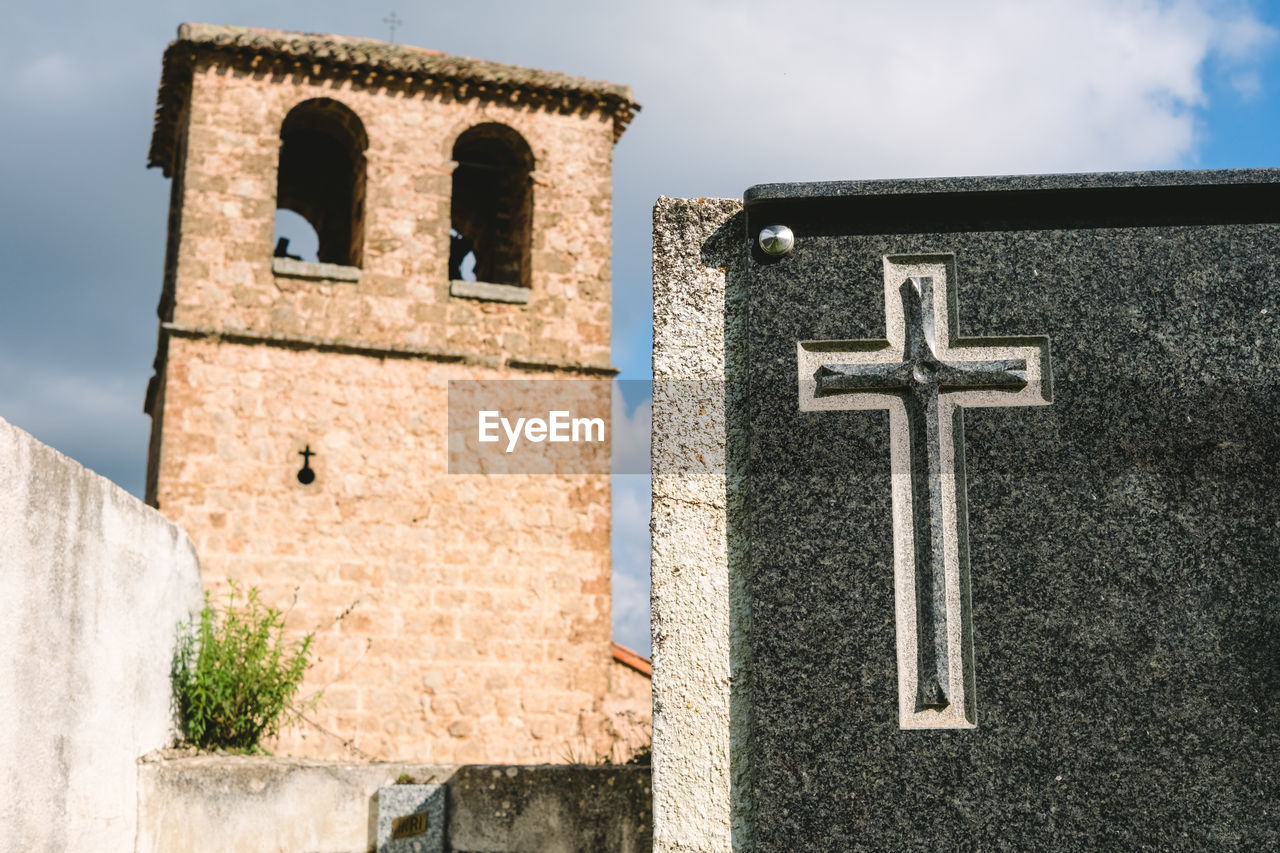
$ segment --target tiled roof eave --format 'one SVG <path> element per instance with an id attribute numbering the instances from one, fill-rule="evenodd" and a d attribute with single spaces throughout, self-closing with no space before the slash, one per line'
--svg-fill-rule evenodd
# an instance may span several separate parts
<path id="1" fill-rule="evenodd" d="M 561 74 L 456 57 L 413 48 L 326 37 L 209 27 L 202 25 L 182 25 L 179 38 L 166 49 L 148 165 L 172 173 L 177 120 L 190 90 L 192 70 L 199 60 L 245 68 L 306 68 L 307 73 L 325 77 L 360 77 L 363 84 L 452 90 L 458 98 L 480 98 L 604 112 L 613 118 L 615 143 L 640 107 L 631 99 L 629 87 L 585 80 Z"/>

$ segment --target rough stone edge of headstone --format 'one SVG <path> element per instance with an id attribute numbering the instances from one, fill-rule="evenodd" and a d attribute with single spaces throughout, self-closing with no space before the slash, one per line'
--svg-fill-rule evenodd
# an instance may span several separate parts
<path id="1" fill-rule="evenodd" d="M 739 570 L 745 546 L 732 521 L 742 511 L 733 460 L 743 458 L 735 446 L 742 441 L 739 374 L 744 345 L 745 226 L 740 199 L 658 199 L 653 216 L 654 356 L 652 559 L 653 563 L 654 707 L 654 851 L 745 851 L 751 846 L 746 704 L 749 669 L 745 640 L 749 616 Z"/>

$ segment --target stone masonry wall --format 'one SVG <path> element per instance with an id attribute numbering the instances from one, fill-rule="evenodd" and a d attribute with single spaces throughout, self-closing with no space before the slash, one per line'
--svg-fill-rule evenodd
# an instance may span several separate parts
<path id="1" fill-rule="evenodd" d="M 649 696 L 622 677 L 626 690 L 610 692 L 610 494 L 607 474 L 454 476 L 445 470 L 448 379 L 581 378 L 609 371 L 612 121 L 605 115 L 538 109 L 362 86 L 358 83 L 203 65 L 195 68 L 179 181 L 183 182 L 174 292 L 152 395 L 154 503 L 190 533 L 201 556 L 207 586 L 222 592 L 226 579 L 260 587 L 267 602 L 286 607 L 291 631 L 316 631 L 316 664 L 303 692 L 325 689 L 311 728 L 287 734 L 275 749 L 300 756 L 393 758 L 441 762 L 551 762 L 600 757 L 634 736 L 631 720 L 642 719 L 647 741 Z M 274 274 L 271 258 L 280 124 L 292 106 L 316 96 L 339 100 L 359 115 L 368 136 L 364 250 L 359 281 L 315 280 Z M 535 155 L 531 284 L 527 305 L 451 297 L 447 277 L 452 145 L 468 126 L 503 122 L 522 134 Z M 295 478 L 308 444 L 317 480 L 306 487 Z"/>
<path id="2" fill-rule="evenodd" d="M 446 473 L 447 380 L 493 379 L 503 372 L 490 368 L 175 338 L 170 342 L 159 505 L 192 534 L 210 588 L 230 579 L 260 588 L 267 601 L 289 608 L 288 625 L 297 631 L 317 631 L 316 658 L 303 694 L 322 688 L 325 696 L 314 718 L 320 729 L 296 732 L 279 745 L 288 753 L 324 757 L 351 756 L 345 740 L 362 756 L 445 762 L 541 762 L 604 753 L 614 740 L 604 709 L 611 666 L 609 481 L 606 474 L 457 476 Z M 310 445 L 315 482 L 298 482 L 299 449 Z"/>
<path id="3" fill-rule="evenodd" d="M 410 94 L 292 77 L 280 80 L 221 67 L 196 68 L 191 103 L 173 321 L 184 326 L 357 341 L 368 344 L 448 350 L 501 361 L 505 359 L 610 366 L 610 254 L 612 123 L 606 115 L 539 111 L 482 102 L 441 100 L 439 95 Z M 337 99 L 359 115 L 368 137 L 364 253 L 360 283 L 350 287 L 317 288 L 302 280 L 273 275 L 271 260 L 280 126 L 290 109 L 309 98 Z M 535 156 L 530 301 L 523 306 L 450 297 L 447 276 L 453 143 L 464 130 L 484 122 L 504 123 L 522 134 Z"/>

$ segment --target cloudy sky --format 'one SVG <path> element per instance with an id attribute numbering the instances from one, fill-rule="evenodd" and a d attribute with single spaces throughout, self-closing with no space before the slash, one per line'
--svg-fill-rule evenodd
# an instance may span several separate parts
<path id="1" fill-rule="evenodd" d="M 149 422 L 140 410 L 154 352 L 167 200 L 167 180 L 144 166 L 163 49 L 183 20 L 387 38 L 385 16 L 394 9 L 403 21 L 395 40 L 450 52 L 630 84 L 644 109 L 615 149 L 614 360 L 628 379 L 648 376 L 650 340 L 649 215 L 655 197 L 740 195 L 747 186 L 765 181 L 1168 168 L 1268 167 L 1280 165 L 1280 2 L 1114 0 L 860 0 L 780 3 L 773 0 L 430 2 L 388 1 L 386 10 L 348 2 L 164 2 L 66 3 L 49 0 L 4 9 L 5 52 L 0 53 L 0 415 L 140 495 Z M 647 478 L 632 475 L 615 479 L 615 630 L 620 641 L 647 651 Z M 631 410 L 630 429 L 645 430 L 648 407 Z"/>

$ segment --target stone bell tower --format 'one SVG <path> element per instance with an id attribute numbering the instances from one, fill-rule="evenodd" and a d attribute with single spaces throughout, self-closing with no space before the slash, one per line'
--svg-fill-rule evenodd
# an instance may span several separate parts
<path id="1" fill-rule="evenodd" d="M 173 180 L 156 368 L 145 405 L 152 418 L 147 500 L 187 529 L 198 548 L 207 587 L 220 595 L 227 580 L 258 587 L 267 602 L 287 609 L 292 632 L 316 631 L 316 663 L 303 692 L 325 691 L 311 727 L 286 734 L 277 750 L 316 757 L 362 756 L 446 762 L 537 762 L 596 755 L 647 732 L 649 699 L 643 661 L 629 660 L 610 643 L 610 483 L 605 473 L 490 476 L 448 473 L 446 408 L 448 380 L 610 378 L 611 150 L 637 109 L 629 88 L 380 42 L 222 26 L 184 25 L 166 52 L 149 162 Z M 316 257 L 298 259 L 273 231 L 278 209 L 297 213 L 315 229 Z"/>

